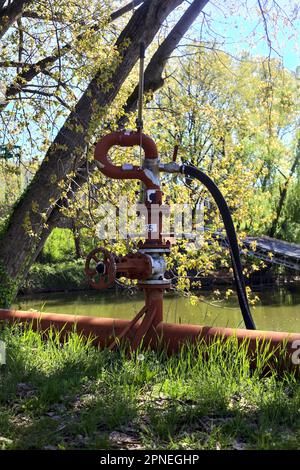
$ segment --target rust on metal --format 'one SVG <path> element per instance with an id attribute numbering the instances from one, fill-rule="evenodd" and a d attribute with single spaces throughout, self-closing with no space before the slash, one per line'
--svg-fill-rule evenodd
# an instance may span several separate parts
<path id="1" fill-rule="evenodd" d="M 88 279 L 91 286 L 95 289 L 101 290 L 110 287 L 114 283 L 116 276 L 116 266 L 114 257 L 112 253 L 105 249 L 100 247 L 91 251 L 88 255 L 86 259 L 85 268 L 85 273 Z M 100 259 L 103 257 L 103 260 Z M 102 272 L 100 269 L 101 266 Z"/>
<path id="2" fill-rule="evenodd" d="M 176 324 L 159 322 L 154 328 L 144 324 L 144 331 L 148 333 L 143 336 L 143 347 L 154 349 L 163 348 L 170 354 L 176 353 L 185 344 L 194 344 L 202 340 L 208 344 L 219 338 L 225 341 L 230 338 L 236 338 L 239 343 L 246 343 L 248 355 L 254 357 L 256 351 L 264 345 L 268 345 L 269 351 L 274 353 L 274 358 L 279 360 L 274 365 L 279 368 L 285 367 L 299 372 L 299 365 L 292 360 L 292 356 L 295 352 L 295 345 L 300 343 L 300 333 L 294 333 L 214 327 L 185 324 Z M 108 347 L 113 348 L 117 342 L 116 338 L 129 340 L 135 347 L 138 342 L 137 335 L 141 322 L 142 311 L 139 318 L 132 320 L 115 319 L 89 316 L 79 316 L 0 309 L 0 321 L 6 321 L 10 323 L 30 323 L 33 329 L 46 333 L 52 326 L 64 336 L 75 330 L 86 337 L 93 337 L 93 344 L 101 348 Z"/>
<path id="3" fill-rule="evenodd" d="M 138 179 L 145 185 L 142 189 L 143 199 L 147 214 L 146 233 L 145 241 L 139 243 L 137 252 L 128 253 L 124 256 L 118 256 L 101 248 L 93 250 L 87 257 L 85 270 L 91 286 L 97 289 L 102 289 L 111 285 L 115 278 L 119 276 L 138 281 L 138 287 L 144 291 L 145 304 L 132 320 L 125 325 L 120 331 L 115 330 L 115 337 L 107 343 L 112 350 L 123 338 L 129 339 L 132 350 L 136 350 L 142 342 L 151 342 L 153 335 L 157 336 L 156 328 L 163 321 L 163 292 L 170 287 L 170 282 L 164 278 L 166 267 L 164 255 L 170 252 L 170 243 L 163 240 L 162 235 L 162 213 L 159 208 L 161 207 L 163 194 L 160 187 L 158 151 L 155 142 L 148 136 L 142 133 L 140 128 L 137 132 L 123 131 L 113 132 L 103 137 L 97 144 L 95 150 L 95 158 L 101 172 L 110 178 L 123 179 Z M 142 166 L 135 166 L 128 163 L 118 166 L 112 164 L 108 157 L 109 150 L 114 146 L 131 147 L 139 144 L 144 151 L 144 160 Z M 96 255 L 101 252 L 105 255 L 102 261 Z M 92 267 L 92 261 L 96 262 L 96 266 Z"/>
<path id="4" fill-rule="evenodd" d="M 169 353 L 176 353 L 183 344 L 201 341 L 209 343 L 218 338 L 227 339 L 235 337 L 239 343 L 247 341 L 247 351 L 251 355 L 256 352 L 258 347 L 263 344 L 268 344 L 269 350 L 273 352 L 275 358 L 281 358 L 284 350 L 284 364 L 291 369 L 297 367 L 292 360 L 292 355 L 295 351 L 294 345 L 300 343 L 300 334 L 280 332 L 223 328 L 194 325 L 163 323 L 163 295 L 165 290 L 170 288 L 170 281 L 164 277 L 166 268 L 165 255 L 170 254 L 171 244 L 162 237 L 162 212 L 154 213 L 162 203 L 162 192 L 160 187 L 158 154 L 155 142 L 148 136 L 139 132 L 120 131 L 111 133 L 103 137 L 96 146 L 95 158 L 102 173 L 110 178 L 125 179 L 139 179 L 143 184 L 143 198 L 147 211 L 148 221 L 145 241 L 139 242 L 137 251 L 122 256 L 118 256 L 101 247 L 92 250 L 86 260 L 85 271 L 91 286 L 96 289 L 104 289 L 112 285 L 118 275 L 137 280 L 138 286 L 144 292 L 145 304 L 132 320 L 113 319 L 88 316 L 78 316 L 8 310 L 0 310 L 0 320 L 11 322 L 30 322 L 34 329 L 45 332 L 52 326 L 64 335 L 75 330 L 87 337 L 92 336 L 96 345 L 113 349 L 125 339 L 133 352 L 140 346 L 154 349 L 163 348 Z M 120 166 L 113 165 L 108 157 L 109 150 L 116 145 L 127 147 L 141 145 L 146 155 L 142 166 L 127 164 Z M 278 361 L 277 367 L 283 362 Z"/>
<path id="5" fill-rule="evenodd" d="M 130 147 L 137 145 L 141 145 L 145 154 L 145 158 L 150 160 L 159 158 L 155 142 L 148 136 L 140 132 L 122 131 L 116 131 L 104 136 L 97 144 L 95 148 L 95 158 L 101 172 L 108 177 L 116 179 L 137 179 L 143 182 L 148 189 L 157 189 L 158 185 L 149 178 L 144 170 L 139 166 L 128 164 L 120 166 L 113 165 L 108 157 L 108 152 L 113 146 Z"/>

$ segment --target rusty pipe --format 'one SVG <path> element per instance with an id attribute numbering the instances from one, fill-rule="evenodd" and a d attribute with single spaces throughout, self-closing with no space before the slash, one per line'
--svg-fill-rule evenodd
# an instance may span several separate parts
<path id="1" fill-rule="evenodd" d="M 97 164 L 101 172 L 108 177 L 115 179 L 137 179 L 143 182 L 148 189 L 159 189 L 159 186 L 156 181 L 152 180 L 150 175 L 139 166 L 128 164 L 124 164 L 120 166 L 112 164 L 108 157 L 108 152 L 113 146 L 130 147 L 137 145 L 139 145 L 144 149 L 145 159 L 153 160 L 158 158 L 158 153 L 156 145 L 153 139 L 146 135 L 140 132 L 126 131 L 117 131 L 106 135 L 96 144 L 94 156 Z"/>
<path id="2" fill-rule="evenodd" d="M 194 325 L 165 323 L 160 322 L 156 327 L 152 334 L 143 345 L 150 345 L 151 349 L 165 348 L 169 354 L 177 352 L 184 343 L 196 343 L 202 340 L 209 344 L 216 338 L 228 339 L 234 336 L 240 344 L 246 340 L 248 353 L 252 358 L 259 346 L 267 343 L 274 356 L 279 361 L 274 361 L 274 366 L 280 368 L 285 367 L 299 372 L 299 364 L 292 360 L 292 356 L 300 345 L 300 333 L 294 333 L 240 329 Z M 10 323 L 18 322 L 31 324 L 33 329 L 43 332 L 52 326 L 64 335 L 75 329 L 86 337 L 91 335 L 94 339 L 94 344 L 100 347 L 104 347 L 112 337 L 118 336 L 129 325 L 130 320 L 103 318 L 88 316 L 81 316 L 8 310 L 0 309 L 0 321 L 6 321 Z M 134 339 L 140 323 L 135 323 L 126 336 L 130 340 Z"/>
<path id="3" fill-rule="evenodd" d="M 116 268 L 116 272 L 124 276 L 129 279 L 133 279 L 144 280 L 150 278 L 152 271 L 152 263 L 150 255 L 139 253 L 128 253 L 127 255 L 120 257 L 115 258 Z"/>

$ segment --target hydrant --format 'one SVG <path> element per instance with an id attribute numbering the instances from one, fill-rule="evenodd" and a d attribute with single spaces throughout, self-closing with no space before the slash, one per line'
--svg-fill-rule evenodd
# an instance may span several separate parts
<path id="1" fill-rule="evenodd" d="M 141 181 L 143 186 L 143 200 L 147 213 L 146 237 L 144 242 L 139 242 L 137 252 L 128 254 L 124 256 L 118 256 L 103 248 L 95 248 L 87 257 L 85 271 L 92 287 L 96 289 L 105 289 L 114 283 L 117 275 L 138 280 L 138 287 L 144 291 L 145 305 L 120 334 L 110 343 L 109 348 L 113 349 L 120 340 L 125 338 L 130 340 L 132 350 L 136 350 L 140 343 L 144 340 L 148 345 L 151 341 L 151 337 L 157 339 L 156 329 L 158 324 L 163 321 L 163 292 L 170 287 L 170 280 L 165 279 L 166 264 L 165 255 L 170 254 L 170 241 L 164 242 L 162 236 L 162 213 L 160 209 L 162 202 L 162 193 L 160 185 L 160 167 L 156 144 L 151 138 L 140 131 L 117 131 L 104 136 L 97 144 L 95 150 L 95 157 L 96 163 L 102 173 L 110 178 L 121 179 L 136 179 Z M 126 163 L 121 166 L 114 166 L 107 156 L 109 150 L 116 145 L 123 147 L 131 147 L 140 144 L 144 151 L 144 160 L 142 166 L 136 166 Z M 140 320 L 134 338 L 130 338 L 130 329 Z"/>

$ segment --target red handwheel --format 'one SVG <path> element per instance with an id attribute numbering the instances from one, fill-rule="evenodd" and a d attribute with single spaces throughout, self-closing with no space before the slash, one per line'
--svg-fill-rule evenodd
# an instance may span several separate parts
<path id="1" fill-rule="evenodd" d="M 85 268 L 85 272 L 91 286 L 92 287 L 99 290 L 106 289 L 114 283 L 116 276 L 116 265 L 114 255 L 106 249 L 100 247 L 91 251 L 88 255 L 86 259 Z"/>

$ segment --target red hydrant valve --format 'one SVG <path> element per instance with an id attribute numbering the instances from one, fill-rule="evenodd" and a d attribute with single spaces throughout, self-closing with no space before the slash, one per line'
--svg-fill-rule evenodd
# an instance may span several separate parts
<path id="1" fill-rule="evenodd" d="M 106 289 L 114 283 L 116 276 L 116 266 L 115 259 L 114 255 L 107 250 L 103 248 L 99 247 L 91 251 L 87 257 L 85 267 L 85 272 L 91 286 L 92 287 L 99 290 Z"/>
<path id="2" fill-rule="evenodd" d="M 86 263 L 86 273 L 89 279 L 91 286 L 97 289 L 103 289 L 110 286 L 117 276 L 138 280 L 139 287 L 143 289 L 145 297 L 145 305 L 110 345 L 110 349 L 114 348 L 123 337 L 130 339 L 132 351 L 136 349 L 142 340 L 157 339 L 156 329 L 163 319 L 163 292 L 170 287 L 170 281 L 164 278 L 166 267 L 164 255 L 170 253 L 170 244 L 162 239 L 162 211 L 157 211 L 162 205 L 162 193 L 160 183 L 160 166 L 156 144 L 151 138 L 141 132 L 120 131 L 105 135 L 97 144 L 95 150 L 95 160 L 101 172 L 107 177 L 117 179 L 136 179 L 142 181 L 142 199 L 147 211 L 147 219 L 146 226 L 147 230 L 146 241 L 138 243 L 138 253 L 129 253 L 125 256 L 119 257 L 101 248 L 94 250 L 88 255 Z M 113 164 L 108 157 L 109 150 L 114 146 L 131 147 L 140 145 L 144 151 L 144 158 L 142 166 L 136 166 L 128 163 L 118 166 Z M 130 337 L 132 330 L 136 326 L 135 337 Z M 100 252 L 104 260 L 99 259 Z"/>

